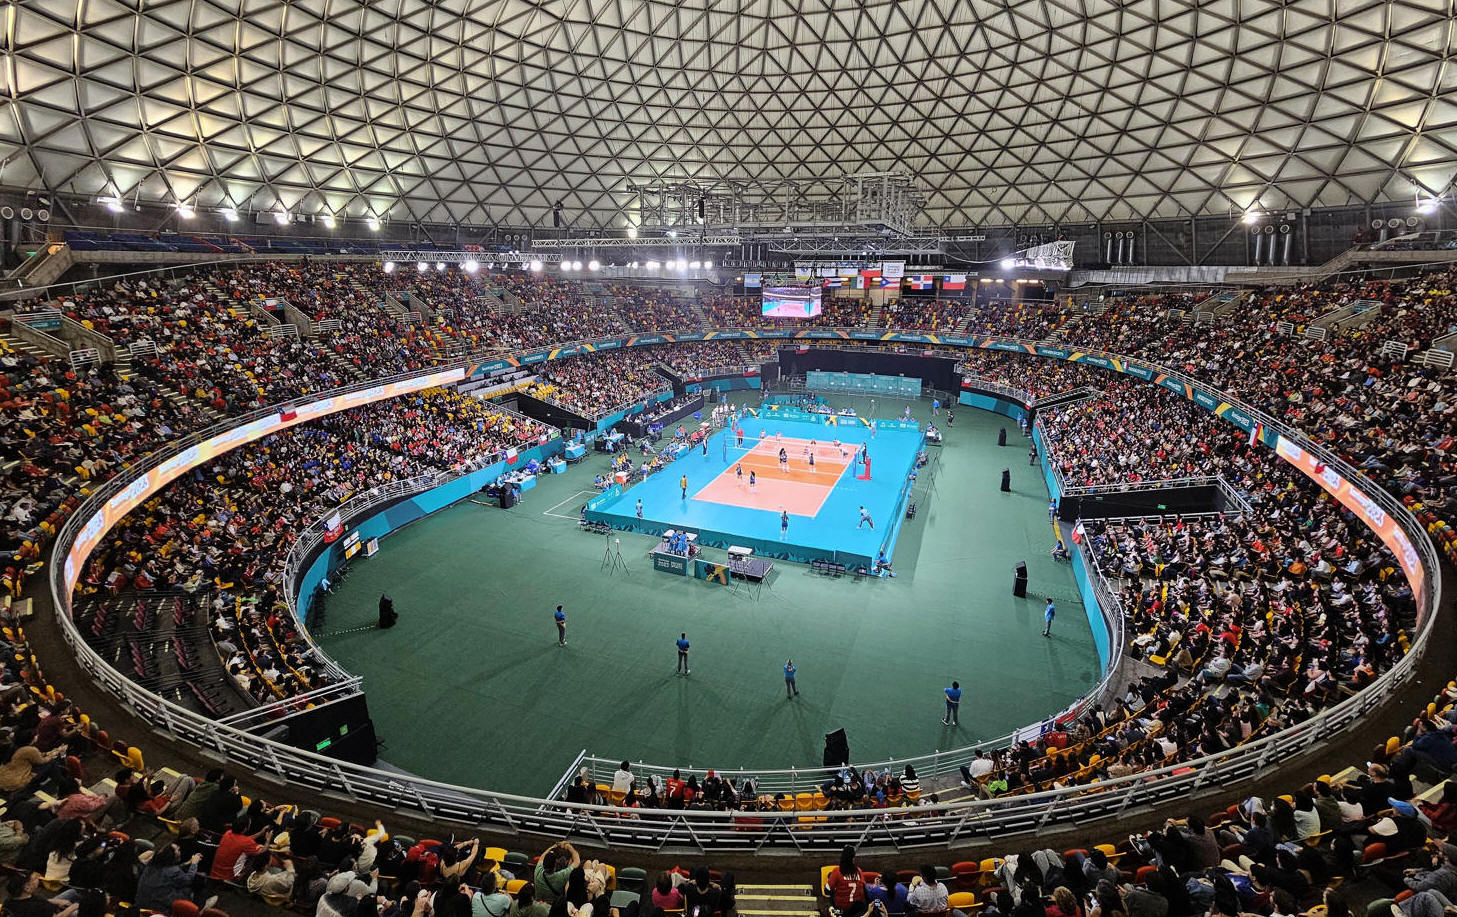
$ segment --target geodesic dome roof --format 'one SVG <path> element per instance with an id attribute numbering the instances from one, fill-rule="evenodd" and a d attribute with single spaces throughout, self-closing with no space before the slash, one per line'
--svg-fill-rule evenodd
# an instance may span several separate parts
<path id="1" fill-rule="evenodd" d="M 7 4 L 0 146 L 3 185 L 168 202 L 470 223 L 542 223 L 557 200 L 574 227 L 621 227 L 634 200 L 628 182 L 814 179 L 867 170 L 909 172 L 926 195 L 925 224 L 946 225 L 1085 221 L 1372 202 L 1447 191 L 1457 159 L 1457 69 L 1443 62 L 1454 44 L 1448 4 L 1434 0 L 1004 0 L 68 0 Z"/>

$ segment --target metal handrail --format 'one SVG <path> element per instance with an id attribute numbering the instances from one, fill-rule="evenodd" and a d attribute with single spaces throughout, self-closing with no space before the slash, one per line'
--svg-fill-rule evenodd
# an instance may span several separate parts
<path id="1" fill-rule="evenodd" d="M 64 588 L 63 561 L 77 536 L 107 500 L 131 486 L 139 472 L 150 470 L 202 440 L 203 432 L 217 432 L 279 411 L 278 406 L 219 423 L 127 466 L 126 472 L 101 485 L 62 526 L 53 549 L 48 578 L 65 641 L 98 683 L 130 705 L 148 721 L 178 737 L 215 750 L 230 759 L 309 787 L 339 791 L 361 801 L 416 809 L 431 817 L 471 823 L 489 822 L 520 831 L 552 835 L 589 829 L 605 842 L 628 846 L 688 845 L 702 849 L 758 849 L 768 846 L 827 849 L 849 842 L 869 843 L 887 839 L 896 847 L 942 845 L 1002 831 L 1011 832 L 1123 814 L 1128 808 L 1176 798 L 1207 784 L 1226 785 L 1246 779 L 1306 750 L 1373 709 L 1409 678 L 1426 648 L 1441 589 L 1435 550 L 1423 527 L 1401 504 L 1347 464 L 1279 421 L 1228 396 L 1223 400 L 1316 456 L 1363 489 L 1365 497 L 1391 516 L 1411 540 L 1428 575 L 1419 602 L 1418 631 L 1408 653 L 1366 689 L 1299 724 L 1222 753 L 1123 778 L 995 800 L 973 800 L 913 811 L 851 810 L 816 813 L 813 825 L 800 824 L 795 814 L 694 811 L 649 814 L 472 789 L 348 764 L 225 727 L 149 692 L 125 678 L 85 644 L 70 614 L 71 596 Z M 1194 386 L 1201 384 L 1173 370 L 1128 360 Z M 365 389 L 390 380 L 369 380 L 315 397 Z M 390 377 L 400 381 L 424 378 L 425 372 Z M 1125 359 L 1102 351 L 1081 351 L 1105 357 Z M 305 404 L 312 399 L 298 399 L 283 406 Z"/>

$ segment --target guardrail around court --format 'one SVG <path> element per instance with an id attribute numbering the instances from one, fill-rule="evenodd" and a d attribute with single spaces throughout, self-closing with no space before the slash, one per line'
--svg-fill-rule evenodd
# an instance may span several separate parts
<path id="1" fill-rule="evenodd" d="M 458 365 L 364 382 L 230 419 L 186 437 L 130 465 L 95 490 L 59 531 L 47 574 L 62 634 L 85 671 L 150 725 L 178 739 L 211 750 L 234 764 L 313 790 L 343 794 L 359 802 L 411 810 L 442 821 L 550 837 L 565 837 L 633 848 L 711 851 L 833 850 L 848 842 L 862 847 L 898 849 L 949 845 L 1126 815 L 1130 810 L 1188 797 L 1205 787 L 1225 788 L 1265 774 L 1366 716 L 1409 679 L 1426 649 L 1441 590 L 1436 552 L 1424 529 L 1400 503 L 1345 462 L 1273 418 L 1231 397 L 1222 400 L 1286 439 L 1359 490 L 1359 498 L 1390 519 L 1411 542 L 1424 578 L 1417 596 L 1420 620 L 1409 652 L 1366 689 L 1303 722 L 1222 753 L 1089 786 L 911 809 L 780 812 L 645 811 L 566 803 L 459 786 L 341 762 L 265 739 L 211 720 L 140 688 L 87 646 L 72 620 L 66 561 L 79 536 L 95 537 L 106 524 L 103 511 L 117 495 L 133 496 L 138 481 L 211 437 L 229 433 L 228 449 L 266 434 L 247 435 L 252 426 L 284 411 L 393 382 L 406 386 L 465 367 Z M 1192 386 L 1200 384 L 1176 371 L 1098 351 L 1081 351 L 1104 359 L 1131 362 Z"/>

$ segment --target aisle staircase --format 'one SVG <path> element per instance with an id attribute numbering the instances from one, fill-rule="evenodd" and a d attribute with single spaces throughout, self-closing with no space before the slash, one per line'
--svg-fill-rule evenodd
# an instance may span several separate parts
<path id="1" fill-rule="evenodd" d="M 711 326 L 709 317 L 698 298 L 695 297 L 689 300 L 690 311 L 696 321 L 698 330 L 709 330 Z"/>
<path id="2" fill-rule="evenodd" d="M 203 426 L 222 421 L 225 417 L 204 401 L 186 396 L 173 387 L 152 378 L 149 383 L 176 405 L 184 406 L 200 414 L 206 421 Z M 133 358 L 126 348 L 119 347 L 112 365 L 115 373 L 122 381 L 129 381 L 138 375 Z"/>
<path id="3" fill-rule="evenodd" d="M 39 362 L 46 362 L 53 358 L 53 355 L 31 343 L 20 339 L 7 332 L 0 334 L 0 342 L 4 349 L 28 356 Z"/>
<path id="4" fill-rule="evenodd" d="M 735 913 L 741 917 L 818 917 L 819 912 L 815 889 L 807 885 L 742 884 L 737 886 Z"/>

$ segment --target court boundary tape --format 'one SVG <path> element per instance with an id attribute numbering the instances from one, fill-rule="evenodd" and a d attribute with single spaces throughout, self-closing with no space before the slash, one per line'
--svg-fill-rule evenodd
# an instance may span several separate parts
<path id="1" fill-rule="evenodd" d="M 564 515 L 553 511 L 566 504 L 575 502 L 578 497 L 584 495 L 591 496 L 595 495 L 596 491 L 581 491 L 579 490 L 566 499 L 559 502 L 541 513 L 542 515 L 556 518 L 565 519 L 569 521 L 578 521 L 579 514 Z"/>

